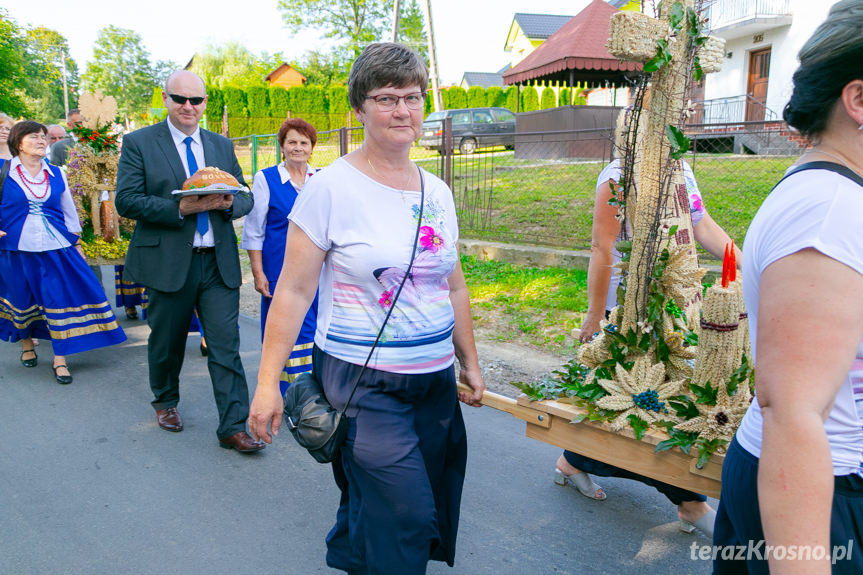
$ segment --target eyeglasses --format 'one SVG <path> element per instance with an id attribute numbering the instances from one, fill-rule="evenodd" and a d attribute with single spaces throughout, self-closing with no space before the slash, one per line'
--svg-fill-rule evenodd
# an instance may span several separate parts
<path id="1" fill-rule="evenodd" d="M 417 110 L 422 109 L 426 95 L 423 91 L 400 96 L 389 94 L 382 94 L 374 96 L 367 96 L 366 99 L 374 100 L 378 111 L 392 111 L 397 108 L 399 100 L 403 100 L 408 109 Z"/>
<path id="2" fill-rule="evenodd" d="M 205 97 L 187 97 L 175 94 L 167 94 L 176 104 L 183 105 L 188 101 L 191 105 L 196 106 L 200 105 L 204 101 Z"/>
<path id="3" fill-rule="evenodd" d="M 8 132 L 12 130 L 11 129 L 9 126 L 2 125 L 4 126 L 0 126 L 0 131 L 4 131 Z"/>

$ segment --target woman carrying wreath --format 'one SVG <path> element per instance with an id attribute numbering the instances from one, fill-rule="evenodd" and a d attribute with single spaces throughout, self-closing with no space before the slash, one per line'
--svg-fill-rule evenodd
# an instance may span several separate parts
<path id="1" fill-rule="evenodd" d="M 294 204 L 309 178 L 316 172 L 308 163 L 317 139 L 316 128 L 301 118 L 290 118 L 283 123 L 278 132 L 277 139 L 285 162 L 260 171 L 255 175 L 252 188 L 255 205 L 245 219 L 240 247 L 248 251 L 256 289 L 261 295 L 261 329 L 263 338 L 270 305 L 283 264 L 288 226 L 288 219 Z M 282 396 L 299 373 L 312 370 L 312 351 L 316 326 L 318 300 L 316 296 L 306 314 L 299 334 L 281 376 L 280 389 Z"/>
<path id="2" fill-rule="evenodd" d="M 269 443 L 281 424 L 283 405 L 278 381 L 319 287 L 318 318 L 313 351 L 313 373 L 333 407 L 342 411 L 409 264 L 419 224 L 421 229 L 413 267 L 346 412 L 348 419 L 347 438 L 332 466 L 341 494 L 335 525 L 327 537 L 327 565 L 351 573 L 423 574 L 430 559 L 453 563 L 467 453 L 465 430 L 458 400 L 477 406 L 485 388 L 475 348 L 468 293 L 457 250 L 458 230 L 452 192 L 440 179 L 417 167 L 409 158 L 411 147 L 420 134 L 429 72 L 416 54 L 401 44 L 378 43 L 367 46 L 349 71 L 348 94 L 355 117 L 365 126 L 363 145 L 311 177 L 291 211 L 284 265 L 274 294 L 264 338 L 259 378 L 249 418 L 250 432 Z M 457 392 L 453 357 L 460 359 L 459 378 L 474 392 Z"/>
<path id="3" fill-rule="evenodd" d="M 35 367 L 38 362 L 32 338 L 51 340 L 54 353 L 53 369 L 56 382 L 63 384 L 72 383 L 72 376 L 66 365 L 65 355 L 121 343 L 127 338 L 118 324 L 101 286 L 85 261 L 80 245 L 81 226 L 65 176 L 60 169 L 43 160 L 47 139 L 47 128 L 35 121 L 22 121 L 13 126 L 9 136 L 9 146 L 12 156 L 0 203 L 0 339 L 11 342 L 22 341 L 21 363 L 26 367 Z M 0 159 L 0 168 L 6 161 Z"/>

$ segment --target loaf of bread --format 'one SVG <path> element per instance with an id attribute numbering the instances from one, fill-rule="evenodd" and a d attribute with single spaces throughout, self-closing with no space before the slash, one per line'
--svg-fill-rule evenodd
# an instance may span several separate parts
<path id="1" fill-rule="evenodd" d="M 183 183 L 182 189 L 184 191 L 202 188 L 215 189 L 235 189 L 239 187 L 239 183 L 237 179 L 230 174 L 215 167 L 205 167 L 200 169 Z"/>

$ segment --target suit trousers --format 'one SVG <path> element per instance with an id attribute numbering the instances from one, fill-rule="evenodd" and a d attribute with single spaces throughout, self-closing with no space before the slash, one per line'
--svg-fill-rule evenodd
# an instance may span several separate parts
<path id="1" fill-rule="evenodd" d="M 239 353 L 239 288 L 229 288 L 223 283 L 213 251 L 193 255 L 186 282 L 178 292 L 164 292 L 148 287 L 149 293 L 147 320 L 151 330 L 148 342 L 149 381 L 154 397 L 152 404 L 156 410 L 174 407 L 179 403 L 179 376 L 183 362 L 188 331 L 193 311 L 197 306 L 199 320 L 206 334 L 208 350 L 208 366 L 219 416 L 218 438 L 223 439 L 246 429 L 250 403 L 247 384 Z"/>

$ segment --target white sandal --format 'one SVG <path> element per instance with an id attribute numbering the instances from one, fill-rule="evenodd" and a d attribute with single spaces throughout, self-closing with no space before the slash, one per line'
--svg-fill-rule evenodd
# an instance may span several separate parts
<path id="1" fill-rule="evenodd" d="M 697 529 L 709 538 L 713 537 L 715 518 L 716 520 L 716 511 L 712 509 L 693 522 L 682 519 L 679 520 L 679 530 L 690 535 Z"/>
<path id="2" fill-rule="evenodd" d="M 555 467 L 554 483 L 563 487 L 568 484 L 576 489 L 582 495 L 590 499 L 598 501 L 604 501 L 607 497 L 601 486 L 594 483 L 588 473 L 582 472 L 570 475 L 566 475 L 559 469 Z"/>

